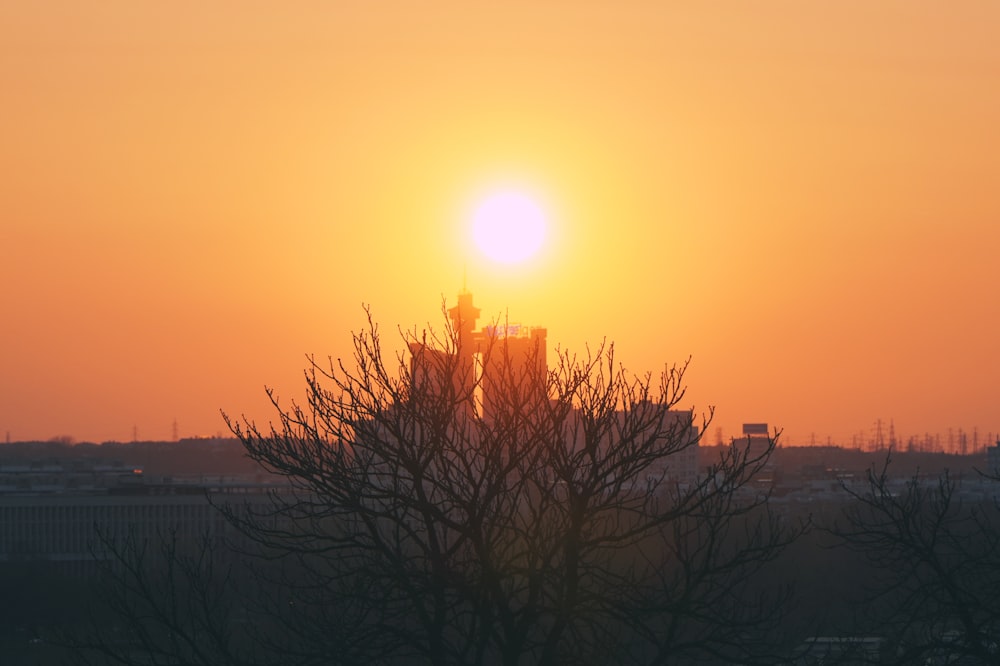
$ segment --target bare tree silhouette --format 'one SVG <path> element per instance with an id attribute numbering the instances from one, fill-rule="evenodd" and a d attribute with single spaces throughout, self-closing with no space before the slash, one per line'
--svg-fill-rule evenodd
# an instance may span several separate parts
<path id="1" fill-rule="evenodd" d="M 864 490 L 848 489 L 854 500 L 845 510 L 840 520 L 826 530 L 836 538 L 838 546 L 845 546 L 865 555 L 875 574 L 869 577 L 864 613 L 857 619 L 869 634 L 879 635 L 887 639 L 879 663 L 903 664 L 926 663 L 996 664 L 1000 658 L 1000 519 L 995 499 L 975 494 L 963 498 L 960 483 L 946 471 L 937 477 L 896 479 L 889 475 L 890 461 L 888 457 L 881 468 L 871 470 Z"/>
<path id="2" fill-rule="evenodd" d="M 266 503 L 222 504 L 220 509 L 241 534 L 239 566 L 246 567 L 242 620 L 243 641 L 226 657 L 238 663 L 588 664 L 778 663 L 775 633 L 784 607 L 784 592 L 755 584 L 756 577 L 797 533 L 769 513 L 766 494 L 751 483 L 775 445 L 731 445 L 706 470 L 690 459 L 712 414 L 696 425 L 691 411 L 680 410 L 687 364 L 667 368 L 659 377 L 630 375 L 616 363 L 613 344 L 603 344 L 579 357 L 559 350 L 550 369 L 539 346 L 517 346 L 496 327 L 473 343 L 463 322 L 453 319 L 439 332 L 403 332 L 409 352 L 386 359 L 379 331 L 369 313 L 367 329 L 355 335 L 352 361 L 309 362 L 306 402 L 285 406 L 270 392 L 278 417 L 268 428 L 226 417 L 250 457 L 289 482 Z M 167 596 L 150 594 L 149 604 L 166 603 Z M 187 652 L 184 663 L 208 663 Z M 153 613 L 133 621 L 159 621 Z"/>

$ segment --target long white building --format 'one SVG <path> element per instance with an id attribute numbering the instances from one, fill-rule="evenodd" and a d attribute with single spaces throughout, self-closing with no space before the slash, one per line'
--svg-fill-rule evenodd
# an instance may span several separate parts
<path id="1" fill-rule="evenodd" d="M 265 500 L 266 490 L 276 488 L 274 480 L 255 477 L 207 477 L 146 479 L 141 469 L 117 465 L 106 465 L 62 467 L 56 464 L 0 465 L 0 562 L 30 561 L 52 563 L 65 573 L 88 575 L 98 560 L 107 556 L 101 537 L 120 542 L 127 538 L 157 542 L 172 534 L 191 542 L 204 537 L 221 537 L 230 527 L 212 502 Z"/>

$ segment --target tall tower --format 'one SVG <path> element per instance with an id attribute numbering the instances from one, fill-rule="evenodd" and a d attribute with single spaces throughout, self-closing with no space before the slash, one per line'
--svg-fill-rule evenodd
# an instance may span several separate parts
<path id="1" fill-rule="evenodd" d="M 449 309 L 448 313 L 459 339 L 460 345 L 465 346 L 473 346 L 473 334 L 476 322 L 479 317 L 481 310 L 473 305 L 473 294 L 464 289 L 458 295 L 458 301 L 457 305 Z"/>
<path id="2" fill-rule="evenodd" d="M 478 346 L 479 338 L 475 333 L 475 326 L 480 314 L 481 310 L 474 306 L 472 293 L 464 288 L 458 295 L 458 303 L 448 311 L 457 340 L 456 354 L 458 358 L 458 381 L 460 385 L 472 388 L 475 382 L 476 355 L 479 351 Z"/>
<path id="3" fill-rule="evenodd" d="M 477 331 L 476 324 L 481 312 L 474 304 L 472 294 L 463 287 L 456 305 L 447 310 L 454 338 L 454 349 L 433 349 L 418 341 L 410 342 L 412 384 L 415 391 L 428 391 L 439 394 L 443 391 L 451 391 L 458 401 L 464 401 L 469 412 L 488 417 L 495 415 L 505 399 L 504 391 L 531 390 L 544 400 L 546 389 L 546 329 L 515 324 L 491 325 Z"/>

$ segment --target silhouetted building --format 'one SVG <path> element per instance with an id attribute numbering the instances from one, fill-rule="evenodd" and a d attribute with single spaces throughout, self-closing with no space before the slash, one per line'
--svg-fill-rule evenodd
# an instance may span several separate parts
<path id="1" fill-rule="evenodd" d="M 466 409 L 470 414 L 474 408 L 472 393 L 473 385 L 473 370 L 472 361 L 458 354 L 432 348 L 422 343 L 410 343 L 409 347 L 411 355 L 410 366 L 412 399 L 425 400 L 430 397 L 447 400 L 450 407 Z"/>
<path id="2" fill-rule="evenodd" d="M 987 455 L 987 468 L 990 474 L 996 477 L 1000 478 L 1000 440 L 998 440 L 995 446 L 987 447 L 986 451 Z"/>
<path id="3" fill-rule="evenodd" d="M 735 442 L 738 444 L 748 446 L 751 453 L 756 454 L 770 446 L 772 438 L 767 423 L 744 423 L 742 427 L 742 437 Z"/>
<path id="4" fill-rule="evenodd" d="M 448 310 L 455 337 L 455 349 L 435 349 L 421 341 L 409 344 L 411 356 L 410 367 L 413 391 L 423 398 L 434 395 L 452 399 L 456 409 L 463 405 L 490 423 L 506 414 L 525 416 L 531 413 L 537 401 L 548 401 L 547 329 L 508 322 L 490 324 L 477 331 L 476 324 L 481 312 L 474 304 L 472 294 L 464 290 L 458 296 L 458 304 Z M 650 410 L 644 418 L 649 419 L 650 430 L 676 438 L 677 450 L 648 471 L 652 477 L 661 477 L 677 484 L 688 485 L 696 482 L 699 472 L 699 432 L 690 411 L 672 410 L 647 402 L 639 408 Z M 600 447 L 615 444 L 609 432 L 607 441 L 600 442 Z M 766 442 L 767 426 L 763 423 L 763 435 Z"/>
<path id="5" fill-rule="evenodd" d="M 483 352 L 481 359 L 482 412 L 485 419 L 491 420 L 501 413 L 501 400 L 531 401 L 548 399 L 547 392 L 546 328 L 530 328 L 515 323 L 485 327 L 480 335 L 480 342 Z"/>
<path id="6" fill-rule="evenodd" d="M 229 495 L 239 504 L 266 500 L 268 491 L 280 491 L 288 486 L 269 478 L 264 482 L 256 475 L 247 477 L 203 476 L 182 479 L 174 478 L 148 479 L 140 468 L 117 464 L 103 464 L 66 466 L 56 463 L 32 463 L 0 466 L 0 565 L 6 562 L 33 562 L 54 567 L 66 575 L 89 576 L 95 571 L 97 560 L 107 558 L 107 550 L 101 539 L 120 544 L 126 539 L 159 541 L 174 533 L 180 544 L 196 544 L 200 539 L 236 535 L 214 503 L 223 504 Z"/>
<path id="7" fill-rule="evenodd" d="M 666 435 L 674 438 L 678 445 L 677 451 L 660 459 L 655 468 L 650 471 L 654 474 L 661 473 L 670 484 L 676 484 L 682 487 L 690 487 L 698 482 L 700 475 L 700 435 L 698 426 L 694 422 L 694 414 L 688 410 L 667 410 L 661 407 L 662 420 L 658 426 Z"/>
<path id="8" fill-rule="evenodd" d="M 451 320 L 453 329 L 457 335 L 458 348 L 455 353 L 460 360 L 462 380 L 466 386 L 472 386 L 475 379 L 475 356 L 479 350 L 479 337 L 474 332 L 476 323 L 480 314 L 480 309 L 473 305 L 473 297 L 471 293 L 464 289 L 458 294 L 458 302 L 456 306 L 449 309 L 448 313 Z"/>
<path id="9" fill-rule="evenodd" d="M 413 390 L 417 393 L 442 395 L 448 390 L 457 407 L 462 404 L 488 418 L 496 414 L 499 401 L 510 398 L 512 389 L 520 387 L 544 396 L 546 371 L 546 329 L 513 323 L 487 326 L 477 331 L 476 326 L 481 310 L 473 304 L 473 294 L 464 290 L 458 294 L 458 304 L 448 310 L 455 337 L 455 349 L 434 349 L 423 342 L 410 342 L 409 349 L 411 354 L 410 367 Z"/>

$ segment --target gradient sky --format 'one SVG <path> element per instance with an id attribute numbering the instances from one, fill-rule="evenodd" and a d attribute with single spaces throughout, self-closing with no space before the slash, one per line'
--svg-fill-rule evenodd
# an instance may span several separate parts
<path id="1" fill-rule="evenodd" d="M 265 383 L 288 399 L 300 395 L 305 354 L 343 356 L 369 302 L 391 345 L 398 325 L 439 323 L 442 297 L 453 303 L 464 273 L 483 313 L 548 327 L 550 344 L 574 349 L 608 338 L 625 366 L 640 373 L 691 357 L 687 406 L 716 409 L 716 424 L 728 438 L 747 420 L 782 427 L 788 445 L 870 435 L 878 418 L 904 436 L 978 428 L 981 437 L 1000 431 L 1000 185 L 1000 4 L 992 0 L 945 2 L 859 0 L 747 2 L 254 2 L 33 1 L 0 3 L 0 433 L 16 441 L 66 435 L 85 440 L 170 439 L 175 419 L 181 437 L 225 432 L 219 409 L 266 419 Z M 478 199 L 500 186 L 514 186 L 538 198 L 550 217 L 549 243 L 534 260 L 511 268 L 488 263 L 470 243 L 471 211 Z"/>

